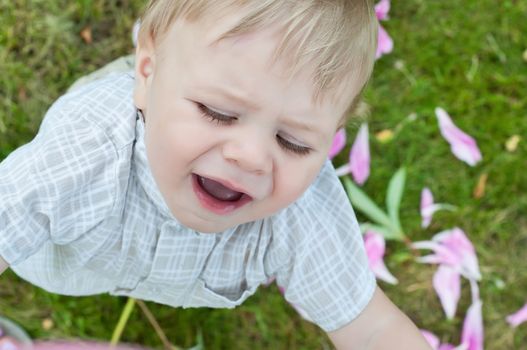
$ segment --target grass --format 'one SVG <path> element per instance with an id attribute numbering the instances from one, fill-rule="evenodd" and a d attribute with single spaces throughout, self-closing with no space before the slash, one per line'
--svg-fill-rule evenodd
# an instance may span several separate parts
<path id="1" fill-rule="evenodd" d="M 527 63 L 521 56 L 527 48 L 527 2 L 504 0 L 498 6 L 492 0 L 444 1 L 407 0 L 393 2 L 389 21 L 382 23 L 395 40 L 395 52 L 379 60 L 366 98 L 372 109 L 368 118 L 371 133 L 393 128 L 413 112 L 418 119 L 405 125 L 391 142 L 383 144 L 371 138 L 372 174 L 364 188 L 378 203 L 382 203 L 387 182 L 397 168 L 404 165 L 408 169 L 407 186 L 401 209 L 402 224 L 412 240 L 428 238 L 438 231 L 458 226 L 465 230 L 476 246 L 483 277 L 480 284 L 486 335 L 486 349 L 519 349 L 527 343 L 526 324 L 513 331 L 505 322 L 505 316 L 521 307 L 527 299 L 527 275 L 524 268 L 527 236 Z M 0 0 L 0 160 L 33 137 L 47 107 L 77 78 L 131 51 L 130 29 L 144 1 L 62 0 Z M 188 347 L 195 343 L 197 335 L 202 332 L 207 349 L 330 349 L 330 342 L 318 328 L 300 319 L 292 308 L 284 302 L 275 287 L 264 288 L 236 310 L 192 309 L 175 309 L 147 302 L 172 344 Z M 0 277 L 0 312 L 23 325 L 33 337 L 109 339 L 126 300 L 105 295 L 75 298 L 49 294 L 20 280 L 10 271 Z M 401 282 L 396 286 L 381 285 L 390 297 L 420 326 L 441 335 L 443 341 L 458 343 L 462 319 L 469 302 L 468 285 L 463 285 L 463 294 L 456 318 L 450 322 L 446 321 L 430 283 L 435 267 L 419 265 L 409 258 L 403 245 L 389 243 L 387 265 Z M 458 126 L 476 138 L 484 157 L 483 162 L 472 168 L 454 158 L 439 133 L 433 110 L 440 105 L 451 114 Z M 425 186 L 431 187 L 438 201 L 458 205 L 458 212 L 438 212 L 429 230 L 421 230 L 418 209 L 420 191 Z M 161 348 L 161 343 L 143 315 L 136 308 L 123 335 L 124 340 Z M 481 174 L 489 174 L 485 195 L 480 200 L 471 195 Z M 504 143 L 514 133 L 523 137 L 515 153 L 505 152 Z M 86 44 L 79 34 L 86 26 L 91 28 L 94 42 Z M 48 331 L 41 326 L 44 319 L 53 319 L 54 326 Z M 338 160 L 345 160 L 345 152 Z"/>

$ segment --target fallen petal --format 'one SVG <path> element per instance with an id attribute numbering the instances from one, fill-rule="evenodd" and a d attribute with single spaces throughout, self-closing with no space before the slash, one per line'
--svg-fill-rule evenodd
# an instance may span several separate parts
<path id="1" fill-rule="evenodd" d="M 441 344 L 437 350 L 465 350 L 467 349 L 463 346 L 455 347 L 454 345 L 450 344 Z"/>
<path id="2" fill-rule="evenodd" d="M 333 142 L 328 155 L 329 159 L 331 159 L 335 157 L 338 153 L 340 153 L 345 146 L 346 142 L 346 133 L 344 128 L 338 130 L 334 137 Z"/>
<path id="3" fill-rule="evenodd" d="M 460 281 L 460 276 L 458 272 L 449 266 L 444 265 L 440 265 L 433 277 L 433 286 L 440 300 L 447 319 L 452 319 L 454 318 L 461 292 Z"/>
<path id="4" fill-rule="evenodd" d="M 384 28 L 380 25 L 379 24 L 378 31 L 378 42 L 375 59 L 376 57 L 376 59 L 380 58 L 383 54 L 387 54 L 393 51 L 393 45 L 394 47 L 393 41 L 389 35 Z"/>
<path id="5" fill-rule="evenodd" d="M 482 158 L 482 156 L 475 140 L 470 136 L 458 128 L 453 122 L 450 117 L 444 109 L 437 107 L 435 113 L 438 119 L 440 131 L 443 136 L 449 143 L 451 147 L 451 150 L 456 157 L 461 160 L 472 166 L 478 163 Z"/>
<path id="6" fill-rule="evenodd" d="M 378 20 L 387 20 L 388 18 L 388 13 L 390 9 L 390 0 L 383 0 L 379 1 L 375 6 L 375 10 L 376 16 Z"/>
<path id="7" fill-rule="evenodd" d="M 506 317 L 507 322 L 513 327 L 516 327 L 522 323 L 527 321 L 527 302 L 523 307 L 514 313 Z"/>
<path id="8" fill-rule="evenodd" d="M 358 185 L 362 185 L 366 181 L 369 176 L 370 170 L 370 153 L 369 146 L 368 125 L 367 123 L 363 123 L 360 128 L 351 149 L 349 159 L 349 168 L 354 180 Z"/>
<path id="9" fill-rule="evenodd" d="M 463 326 L 461 339 L 461 343 L 465 346 L 467 350 L 483 350 L 484 330 L 483 332 L 482 304 L 481 300 L 475 300 L 469 308 L 466 315 Z"/>
<path id="10" fill-rule="evenodd" d="M 384 129 L 376 133 L 375 138 L 381 143 L 387 143 L 392 140 L 394 136 L 394 132 L 392 130 L 388 129 Z"/>
<path id="11" fill-rule="evenodd" d="M 473 193 L 473 196 L 475 199 L 479 199 L 483 197 L 485 193 L 486 185 L 488 177 L 488 173 L 483 173 L 479 178 L 476 186 Z"/>
<path id="12" fill-rule="evenodd" d="M 108 343 L 103 343 L 88 341 L 44 341 L 42 342 L 38 342 L 33 345 L 33 350 L 146 350 L 151 349 L 135 345 L 122 345 L 112 346 Z"/>
<path id="13" fill-rule="evenodd" d="M 443 231 L 437 234 L 433 238 L 434 241 L 439 242 L 447 248 L 453 254 L 458 257 L 459 263 L 458 267 L 462 275 L 468 279 L 481 280 L 481 274 L 479 269 L 479 265 L 475 250 L 472 244 L 465 234 L 464 231 L 456 227 L 451 230 Z"/>
<path id="14" fill-rule="evenodd" d="M 434 211 L 432 210 L 434 202 L 432 193 L 429 188 L 425 187 L 421 192 L 420 211 L 422 219 L 422 228 L 425 228 L 429 226 L 431 222 Z"/>
<path id="15" fill-rule="evenodd" d="M 135 48 L 137 45 L 138 38 L 141 22 L 140 24 L 140 20 L 136 20 L 136 21 L 133 26 L 132 31 L 132 41 Z"/>
<path id="16" fill-rule="evenodd" d="M 80 35 L 83 40 L 86 44 L 91 44 L 93 41 L 92 33 L 90 25 L 81 30 Z"/>
<path id="17" fill-rule="evenodd" d="M 385 251 L 385 241 L 382 235 L 370 230 L 365 233 L 364 238 L 364 243 L 370 267 L 374 273 L 377 278 L 391 284 L 397 284 L 398 280 L 390 273 L 385 264 L 383 260 L 384 255 Z"/>
<path id="18" fill-rule="evenodd" d="M 429 331 L 421 329 L 420 331 L 421 333 L 428 343 L 433 349 L 434 350 L 438 350 L 440 343 L 439 338 L 434 334 Z"/>

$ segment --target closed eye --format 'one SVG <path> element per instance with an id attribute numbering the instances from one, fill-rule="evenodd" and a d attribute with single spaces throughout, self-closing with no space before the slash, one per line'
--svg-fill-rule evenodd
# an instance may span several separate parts
<path id="1" fill-rule="evenodd" d="M 205 105 L 201 103 L 196 102 L 196 104 L 199 110 L 203 116 L 213 122 L 215 122 L 218 124 L 226 125 L 230 125 L 239 119 L 237 117 L 226 115 L 215 111 Z"/>
<path id="2" fill-rule="evenodd" d="M 239 119 L 237 117 L 223 114 L 216 111 L 199 102 L 196 102 L 197 107 L 203 116 L 213 122 L 223 125 L 231 125 Z M 281 148 L 288 152 L 293 153 L 297 155 L 306 155 L 311 152 L 311 148 L 299 145 L 290 141 L 283 137 L 277 134 L 276 139 Z"/>
<path id="3" fill-rule="evenodd" d="M 279 135 L 276 135 L 277 141 L 282 148 L 287 151 L 290 152 L 294 153 L 298 155 L 306 155 L 310 153 L 311 152 L 311 148 L 303 146 L 301 146 L 286 139 Z"/>

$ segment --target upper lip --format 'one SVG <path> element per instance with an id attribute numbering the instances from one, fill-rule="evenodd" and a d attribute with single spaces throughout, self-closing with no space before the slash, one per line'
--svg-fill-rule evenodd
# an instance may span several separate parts
<path id="1" fill-rule="evenodd" d="M 230 189 L 234 191 L 242 193 L 252 198 L 252 196 L 242 187 L 227 180 L 226 180 L 212 176 L 208 176 L 197 174 L 196 175 L 201 177 L 210 179 L 217 182 Z"/>

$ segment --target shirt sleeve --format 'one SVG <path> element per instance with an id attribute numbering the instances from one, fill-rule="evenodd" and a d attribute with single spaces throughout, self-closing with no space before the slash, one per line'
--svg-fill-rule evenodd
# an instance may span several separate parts
<path id="1" fill-rule="evenodd" d="M 375 277 L 369 268 L 360 229 L 349 201 L 331 163 L 327 161 L 316 180 L 299 200 L 278 215 L 273 225 L 274 254 L 269 254 L 267 263 L 269 268 L 276 268 L 275 274 L 277 283 L 284 291 L 285 299 L 307 319 L 315 323 L 327 332 L 341 328 L 359 315 L 372 298 L 376 285 Z"/>
<path id="2" fill-rule="evenodd" d="M 51 240 L 54 244 L 63 245 L 73 241 L 99 224 L 110 212 L 114 202 L 116 181 L 116 151 L 111 141 L 104 132 L 84 116 L 81 108 L 71 103 L 59 100 L 47 113 L 36 137 L 29 143 L 12 152 L 0 165 L 0 255 L 11 265 L 15 265 L 35 253 L 47 241 Z"/>

